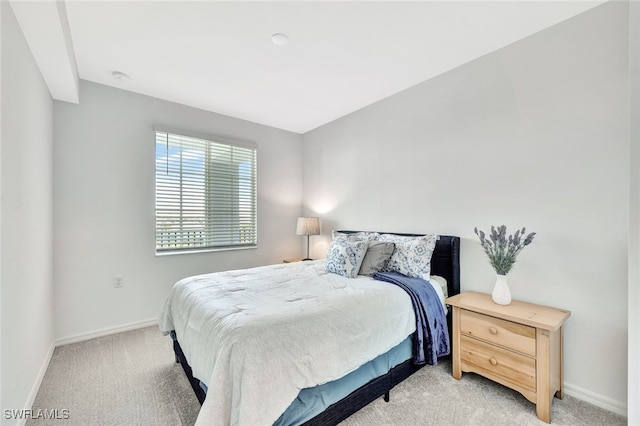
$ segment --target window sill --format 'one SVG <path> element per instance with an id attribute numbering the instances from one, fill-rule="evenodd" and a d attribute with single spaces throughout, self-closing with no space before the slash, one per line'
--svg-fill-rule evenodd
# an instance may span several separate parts
<path id="1" fill-rule="evenodd" d="M 196 254 L 214 252 L 232 251 L 239 250 L 244 250 L 257 249 L 257 245 L 252 245 L 250 246 L 234 247 L 212 248 L 194 249 L 190 249 L 170 251 L 165 251 L 155 252 L 156 257 L 160 257 L 177 255 L 192 254 Z"/>

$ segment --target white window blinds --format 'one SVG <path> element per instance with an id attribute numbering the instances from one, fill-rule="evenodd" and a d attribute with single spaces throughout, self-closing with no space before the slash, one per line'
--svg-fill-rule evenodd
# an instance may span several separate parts
<path id="1" fill-rule="evenodd" d="M 256 148 L 239 146 L 156 130 L 156 252 L 165 252 L 187 250 L 251 247 L 257 245 Z"/>

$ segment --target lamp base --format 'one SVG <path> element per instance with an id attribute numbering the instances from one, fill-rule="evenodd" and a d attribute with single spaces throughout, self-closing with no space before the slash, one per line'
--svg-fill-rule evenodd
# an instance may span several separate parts
<path id="1" fill-rule="evenodd" d="M 303 261 L 310 261 L 314 259 L 309 258 L 304 258 L 300 260 Z"/>

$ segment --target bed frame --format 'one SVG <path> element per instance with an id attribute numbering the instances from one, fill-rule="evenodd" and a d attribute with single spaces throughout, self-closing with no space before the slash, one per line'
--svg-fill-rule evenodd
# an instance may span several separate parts
<path id="1" fill-rule="evenodd" d="M 412 360 L 408 360 L 391 369 L 387 374 L 374 379 L 354 391 L 346 397 L 330 406 L 326 410 L 304 423 L 305 426 L 322 426 L 335 425 L 361 409 L 381 396 L 388 402 L 390 390 L 395 386 L 423 367 L 413 364 Z M 448 294 L 450 296 L 460 293 L 460 238 L 453 236 L 440 236 L 431 259 L 431 274 L 442 276 L 447 280 Z M 180 363 L 200 403 L 204 402 L 206 394 L 200 385 L 199 380 L 193 377 L 191 369 L 174 334 L 173 345 L 177 363 Z M 403 236 L 420 236 L 424 234 L 412 234 L 379 232 Z M 449 333 L 451 337 L 451 310 L 449 310 L 448 319 Z M 359 231 L 338 231 L 344 233 L 354 233 Z"/>

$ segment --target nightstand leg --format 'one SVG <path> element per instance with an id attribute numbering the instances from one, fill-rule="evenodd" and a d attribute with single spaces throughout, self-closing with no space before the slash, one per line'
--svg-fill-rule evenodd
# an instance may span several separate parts
<path id="1" fill-rule="evenodd" d="M 565 327 L 560 327 L 558 332 L 559 336 L 559 341 L 558 345 L 559 347 L 559 388 L 555 395 L 558 399 L 563 399 L 563 328 Z"/>
<path id="2" fill-rule="evenodd" d="M 550 372 L 550 345 L 549 332 L 546 330 L 537 329 L 537 356 L 538 364 L 537 369 L 536 412 L 538 417 L 546 423 L 551 423 L 551 401 L 555 392 L 551 393 Z"/>
<path id="3" fill-rule="evenodd" d="M 550 407 L 550 403 L 548 400 L 546 404 L 540 402 L 545 402 L 543 401 L 538 401 L 536 408 L 536 413 L 538 417 L 538 418 L 547 423 L 551 423 Z"/>
<path id="4" fill-rule="evenodd" d="M 453 312 L 452 316 L 453 320 L 453 324 L 452 355 L 452 376 L 457 380 L 461 379 L 462 373 L 461 368 L 460 339 L 460 313 L 461 311 L 459 307 L 453 307 Z"/>

